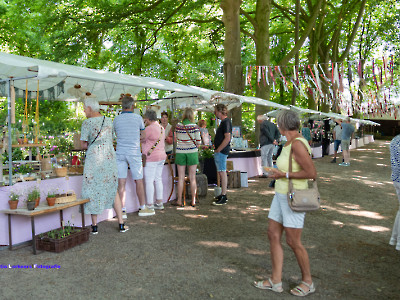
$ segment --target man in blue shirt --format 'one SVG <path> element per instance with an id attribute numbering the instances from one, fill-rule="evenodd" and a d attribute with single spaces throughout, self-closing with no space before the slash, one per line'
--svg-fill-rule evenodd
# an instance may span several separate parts
<path id="1" fill-rule="evenodd" d="M 129 166 L 132 177 L 136 184 L 136 191 L 140 206 L 139 216 L 155 215 L 154 210 L 150 211 L 145 206 L 145 194 L 143 180 L 143 175 L 142 158 L 140 144 L 140 139 L 141 131 L 145 129 L 144 123 L 142 118 L 140 115 L 133 113 L 134 98 L 125 95 L 122 99 L 122 113 L 115 117 L 113 127 L 114 125 L 114 131 L 117 137 L 117 145 L 116 154 L 118 170 L 118 192 L 122 202 L 123 208 L 123 215 L 126 219 L 126 210 L 125 206 L 126 192 L 125 188 L 127 176 L 128 166 Z"/>
<path id="2" fill-rule="evenodd" d="M 349 149 L 351 142 L 352 137 L 353 139 L 354 131 L 354 126 L 350 124 L 350 119 L 348 116 L 342 123 L 341 141 L 341 145 L 343 153 L 343 163 L 338 164 L 341 166 L 350 166 L 350 149 Z"/>

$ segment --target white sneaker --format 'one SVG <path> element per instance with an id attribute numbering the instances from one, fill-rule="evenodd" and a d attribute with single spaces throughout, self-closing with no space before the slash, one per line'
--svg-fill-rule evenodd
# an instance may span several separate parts
<path id="1" fill-rule="evenodd" d="M 138 216 L 148 216 L 155 215 L 155 213 L 154 209 L 151 209 L 146 207 L 146 208 L 140 210 L 138 214 Z"/>
<path id="2" fill-rule="evenodd" d="M 154 205 L 154 209 L 161 210 L 165 209 L 164 208 L 164 207 L 163 203 L 157 204 L 159 203 L 155 203 Z"/>

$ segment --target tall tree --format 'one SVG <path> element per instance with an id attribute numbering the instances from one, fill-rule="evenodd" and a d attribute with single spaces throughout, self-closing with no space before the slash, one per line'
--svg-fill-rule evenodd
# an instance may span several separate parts
<path id="1" fill-rule="evenodd" d="M 241 0 L 221 0 L 220 5 L 223 11 L 223 17 L 222 19 L 225 26 L 224 55 L 224 91 L 235 94 L 240 95 L 242 94 L 244 89 L 243 82 L 243 76 L 241 58 L 241 48 L 240 25 L 240 20 L 239 16 Z M 233 125 L 241 125 L 241 106 L 240 106 L 231 110 L 232 120 Z"/>

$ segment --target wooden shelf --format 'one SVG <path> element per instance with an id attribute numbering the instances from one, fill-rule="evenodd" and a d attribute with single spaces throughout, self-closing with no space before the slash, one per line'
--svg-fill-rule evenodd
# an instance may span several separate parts
<path id="1" fill-rule="evenodd" d="M 16 148 L 31 147 L 41 147 L 46 146 L 45 144 L 41 144 L 37 143 L 39 144 L 14 144 L 13 143 L 12 148 Z M 0 148 L 3 148 L 3 145 L 0 145 Z"/>

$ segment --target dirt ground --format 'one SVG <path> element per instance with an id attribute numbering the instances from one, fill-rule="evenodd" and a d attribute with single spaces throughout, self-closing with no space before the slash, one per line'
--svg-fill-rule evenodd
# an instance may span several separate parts
<path id="1" fill-rule="evenodd" d="M 115 220 L 106 221 L 99 224 L 99 235 L 90 237 L 89 242 L 59 254 L 42 252 L 34 257 L 29 246 L 14 251 L 0 250 L 0 267 L 11 265 L 59 265 L 60 269 L 18 269 L 0 268 L 1 278 L 0 299 L 36 298 L 49 299 L 115 299 L 232 299 L 295 299 L 288 292 L 300 279 L 300 272 L 294 256 L 288 246 L 284 245 L 285 254 L 283 276 L 284 293 L 278 294 L 253 288 L 251 282 L 269 277 L 271 269 L 268 240 L 266 235 L 268 210 L 273 196 L 273 190 L 268 187 L 269 179 L 250 178 L 248 188 L 228 190 L 229 204 L 222 207 L 211 206 L 212 188 L 197 208 L 188 207 L 178 209 L 169 205 L 162 211 L 151 217 L 138 217 L 136 213 L 130 214 L 127 222 L 131 230 L 123 234 L 116 232 L 117 224 Z M 307 215 L 303 236 L 304 243 L 309 253 L 316 293 L 307 297 L 311 299 L 399 299 L 400 253 L 388 244 L 398 204 L 390 177 L 389 141 L 377 141 L 352 152 L 352 167 L 343 167 L 330 163 L 331 156 L 314 160 L 319 175 L 319 188 L 323 202 L 322 210 Z"/>

